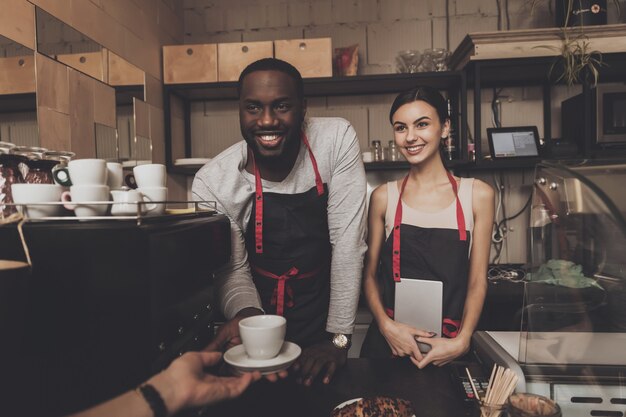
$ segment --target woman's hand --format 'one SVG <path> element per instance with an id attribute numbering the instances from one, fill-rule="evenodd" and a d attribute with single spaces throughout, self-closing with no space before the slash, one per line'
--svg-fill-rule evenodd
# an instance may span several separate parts
<path id="1" fill-rule="evenodd" d="M 468 339 L 460 337 L 450 339 L 437 337 L 437 338 L 418 337 L 417 342 L 424 343 L 431 345 L 431 350 L 420 360 L 415 360 L 412 356 L 411 360 L 418 368 L 422 369 L 430 363 L 432 363 L 437 366 L 442 366 L 465 354 L 469 349 L 470 344 Z"/>
<path id="2" fill-rule="evenodd" d="M 420 351 L 416 341 L 419 336 L 429 341 L 433 335 L 427 332 L 419 330 L 411 326 L 388 319 L 380 325 L 380 331 L 385 338 L 392 351 L 393 355 L 400 357 L 409 356 L 415 361 L 422 361 L 423 355 Z"/>

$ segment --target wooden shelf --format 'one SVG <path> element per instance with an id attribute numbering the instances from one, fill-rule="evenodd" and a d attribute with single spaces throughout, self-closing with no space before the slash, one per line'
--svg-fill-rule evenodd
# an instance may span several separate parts
<path id="1" fill-rule="evenodd" d="M 447 71 L 443 72 L 435 72 L 408 74 L 398 74 L 366 75 L 350 77 L 304 78 L 304 93 L 306 97 L 377 94 L 394 94 L 420 84 L 428 85 L 443 90 L 460 90 L 465 81 L 464 73 L 456 71 Z M 217 82 L 215 83 L 187 84 L 170 84 L 165 86 L 166 91 L 172 92 L 191 101 L 216 100 L 237 100 L 237 82 Z"/>

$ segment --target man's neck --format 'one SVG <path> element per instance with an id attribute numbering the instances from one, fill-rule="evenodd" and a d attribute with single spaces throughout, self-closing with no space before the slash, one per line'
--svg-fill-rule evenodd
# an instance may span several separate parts
<path id="1" fill-rule="evenodd" d="M 292 170 L 298 156 L 300 148 L 300 141 L 298 141 L 296 146 L 286 150 L 286 151 L 280 158 L 268 159 L 255 157 L 255 162 L 259 170 L 261 178 L 273 182 L 281 182 L 286 178 Z M 254 166 L 252 162 L 251 148 L 248 148 L 248 158 L 246 166 L 246 170 L 254 175 Z"/>

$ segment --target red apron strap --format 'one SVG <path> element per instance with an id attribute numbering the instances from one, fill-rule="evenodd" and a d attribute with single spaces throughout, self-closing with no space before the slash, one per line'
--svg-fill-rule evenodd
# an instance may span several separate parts
<path id="1" fill-rule="evenodd" d="M 459 233 L 459 238 L 462 242 L 467 240 L 467 235 L 464 214 L 462 206 L 460 200 L 458 196 L 458 188 L 456 180 L 452 174 L 448 171 L 446 171 L 454 192 L 456 201 L 456 209 L 457 225 Z"/>
<path id="2" fill-rule="evenodd" d="M 250 149 L 249 154 L 252 159 L 254 169 L 255 181 L 255 211 L 254 215 L 255 227 L 255 250 L 257 254 L 263 253 L 263 196 L 262 183 L 259 169 L 255 161 L 253 152 Z"/>
<path id="3" fill-rule="evenodd" d="M 254 271 L 261 275 L 278 281 L 272 299 L 272 305 L 276 304 L 276 314 L 282 316 L 284 312 L 285 298 L 285 291 L 293 298 L 293 293 L 290 288 L 286 288 L 287 280 L 294 279 L 303 279 L 310 278 L 316 275 L 321 271 L 322 267 L 320 267 L 310 272 L 300 274 L 298 269 L 295 267 L 290 268 L 288 271 L 281 275 L 278 275 L 253 265 L 252 267 Z M 293 299 L 288 304 L 289 306 L 293 306 Z"/>
<path id="4" fill-rule="evenodd" d="M 324 188 L 323 184 L 315 158 L 309 144 L 308 139 L 306 135 L 303 130 L 301 137 L 303 142 L 307 148 L 312 164 L 315 175 L 315 180 L 318 196 L 324 195 Z"/>
<path id="5" fill-rule="evenodd" d="M 255 250 L 257 254 L 263 254 L 263 198 L 262 181 L 259 169 L 255 161 L 253 152 L 250 149 L 249 154 L 252 159 L 254 169 L 255 181 L 255 198 L 256 206 L 254 215 L 255 227 Z M 309 144 L 306 134 L 302 131 L 301 138 L 307 148 L 312 164 L 315 175 L 315 181 L 318 195 L 320 196 L 324 194 L 324 187 L 315 158 Z"/>
<path id="6" fill-rule="evenodd" d="M 408 174 L 404 179 L 402 183 L 395 214 L 394 224 L 393 231 L 393 241 L 392 264 L 393 277 L 395 282 L 401 282 L 400 273 L 400 227 L 402 219 L 402 195 L 406 184 L 408 179 Z"/>

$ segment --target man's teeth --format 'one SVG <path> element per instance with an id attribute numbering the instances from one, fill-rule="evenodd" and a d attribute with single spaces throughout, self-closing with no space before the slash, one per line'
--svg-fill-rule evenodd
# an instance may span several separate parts
<path id="1" fill-rule="evenodd" d="M 259 136 L 262 141 L 271 141 L 275 140 L 280 136 L 278 135 L 261 135 Z"/>

